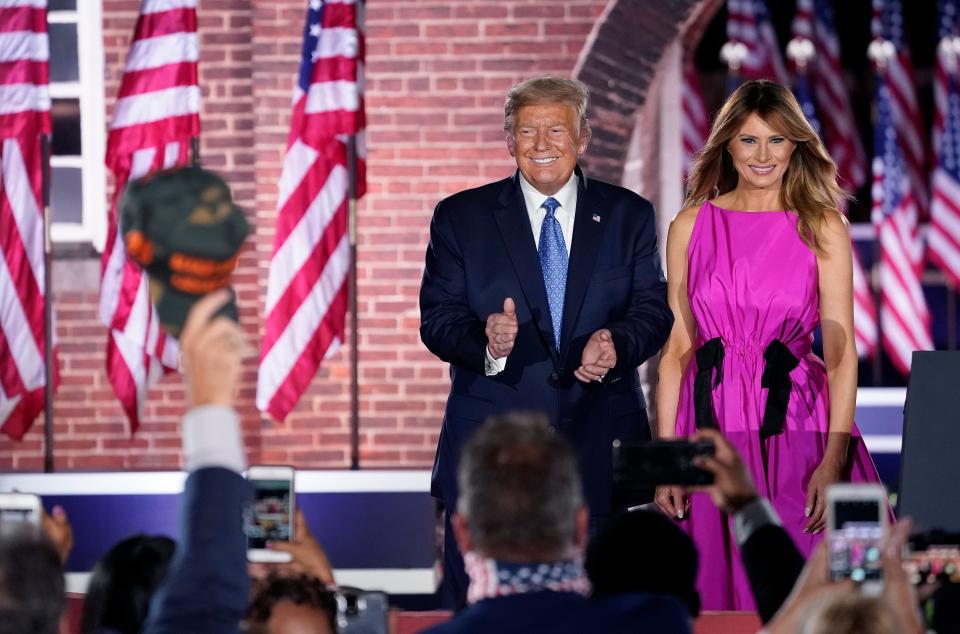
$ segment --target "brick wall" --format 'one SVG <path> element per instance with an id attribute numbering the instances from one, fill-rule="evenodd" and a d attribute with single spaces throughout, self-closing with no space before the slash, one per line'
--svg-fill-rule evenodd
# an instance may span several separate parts
<path id="1" fill-rule="evenodd" d="M 540 73 L 573 74 L 597 22 L 608 8 L 622 10 L 642 1 L 572 0 L 558 3 L 539 0 L 371 0 L 366 8 L 369 191 L 359 211 L 359 285 L 361 464 L 367 467 L 430 467 L 448 384 L 445 367 L 419 343 L 417 296 L 431 213 L 437 200 L 456 191 L 506 176 L 514 169 L 500 132 L 504 91 L 519 79 Z M 258 342 L 268 263 L 272 246 L 277 188 L 288 123 L 292 85 L 298 62 L 305 3 L 301 0 L 200 0 L 201 84 L 203 88 L 202 149 L 204 164 L 225 174 L 239 204 L 247 210 L 255 231 L 241 258 L 236 280 L 242 324 L 254 348 Z M 57 469 L 175 469 L 179 463 L 178 421 L 183 412 L 184 388 L 177 375 L 166 376 L 150 393 L 143 425 L 132 438 L 103 371 L 106 334 L 96 315 L 98 264 L 94 261 L 58 261 L 53 269 L 62 379 L 55 403 Z M 255 358 L 245 364 L 239 398 L 248 458 L 253 462 L 288 462 L 302 468 L 344 467 L 349 464 L 349 352 L 346 347 L 323 367 L 295 411 L 283 423 L 262 418 L 253 405 L 256 375 Z M 103 0 L 107 108 L 117 90 L 139 3 L 134 0 Z M 19 444 L 0 439 L 0 469 L 33 470 L 42 466 L 42 419 Z M 665 2 L 678 16 L 655 28 L 671 28 L 682 21 L 692 2 Z M 607 54 L 594 59 L 615 75 Z"/>

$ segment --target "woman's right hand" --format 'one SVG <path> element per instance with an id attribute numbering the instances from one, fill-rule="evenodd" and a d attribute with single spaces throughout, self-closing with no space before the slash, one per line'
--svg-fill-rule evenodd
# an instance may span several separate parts
<path id="1" fill-rule="evenodd" d="M 682 520 L 687 517 L 690 503 L 684 488 L 676 485 L 661 485 L 656 488 L 655 501 L 658 506 L 662 511 L 673 519 Z"/>

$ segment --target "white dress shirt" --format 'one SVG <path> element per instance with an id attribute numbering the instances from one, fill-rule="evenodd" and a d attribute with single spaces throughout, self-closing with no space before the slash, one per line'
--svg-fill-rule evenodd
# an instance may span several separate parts
<path id="1" fill-rule="evenodd" d="M 245 457 L 238 415 L 232 408 L 215 405 L 205 405 L 192 408 L 184 416 L 182 425 L 184 470 L 189 472 L 208 467 L 222 467 L 241 474 L 246 468 Z"/>
<path id="2" fill-rule="evenodd" d="M 561 228 L 568 257 L 571 249 L 578 192 L 577 174 L 572 174 L 566 184 L 552 197 L 560 203 L 554 214 Z M 540 192 L 523 177 L 522 172 L 519 176 L 519 181 L 536 246 L 539 248 L 539 243 L 542 227 L 546 214 L 546 210 L 542 205 L 549 196 Z M 503 371 L 508 357 L 493 359 L 488 346 L 486 350 L 485 371 L 486 376 L 493 376 Z"/>

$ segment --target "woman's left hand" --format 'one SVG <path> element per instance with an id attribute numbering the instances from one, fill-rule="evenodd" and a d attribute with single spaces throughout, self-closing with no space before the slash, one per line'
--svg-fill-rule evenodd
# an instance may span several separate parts
<path id="1" fill-rule="evenodd" d="M 824 529 L 825 523 L 826 491 L 828 486 L 840 481 L 841 466 L 838 462 L 824 458 L 812 474 L 807 489 L 805 514 L 809 519 L 804 528 L 804 533 L 819 533 Z"/>

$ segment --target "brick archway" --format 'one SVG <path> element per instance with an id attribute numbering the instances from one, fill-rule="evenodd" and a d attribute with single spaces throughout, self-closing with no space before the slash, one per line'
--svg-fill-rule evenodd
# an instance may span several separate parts
<path id="1" fill-rule="evenodd" d="M 659 72 L 664 54 L 673 43 L 680 40 L 693 47 L 699 40 L 703 29 L 722 4 L 722 0 L 663 0 L 653 3 L 646 0 L 612 0 L 586 43 L 574 75 L 586 84 L 591 92 L 591 123 L 593 134 L 590 150 L 581 160 L 589 171 L 613 182 L 622 182 L 632 135 L 638 114 L 645 104 Z"/>

